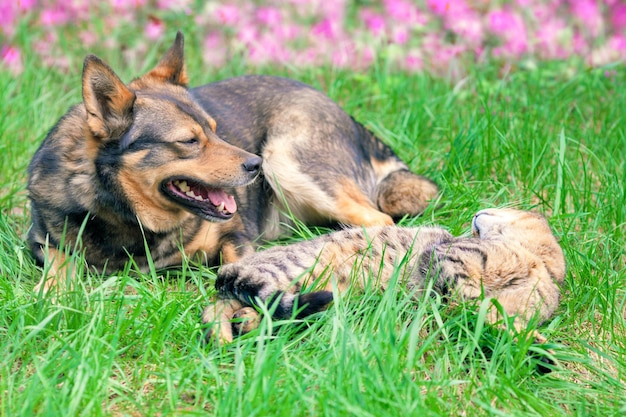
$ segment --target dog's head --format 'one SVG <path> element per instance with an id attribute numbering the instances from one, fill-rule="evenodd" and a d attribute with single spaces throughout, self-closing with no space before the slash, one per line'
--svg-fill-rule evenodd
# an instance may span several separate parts
<path id="1" fill-rule="evenodd" d="M 89 139 L 95 143 L 98 149 L 96 161 L 98 175 L 121 189 L 122 195 L 145 228 L 155 231 L 169 230 L 181 224 L 192 214 L 211 221 L 223 221 L 231 218 L 237 210 L 236 202 L 228 190 L 249 184 L 256 178 L 260 170 L 261 158 L 229 144 L 219 138 L 216 133 L 216 122 L 194 100 L 186 88 L 187 78 L 183 56 L 183 35 L 179 32 L 173 44 L 155 68 L 126 85 L 120 79 L 108 66 L 95 56 L 88 56 L 85 60 L 83 72 L 83 97 Z"/>

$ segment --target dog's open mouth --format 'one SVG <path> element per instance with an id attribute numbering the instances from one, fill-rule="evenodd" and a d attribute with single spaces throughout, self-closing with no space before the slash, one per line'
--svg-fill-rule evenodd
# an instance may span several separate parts
<path id="1" fill-rule="evenodd" d="M 188 210 L 195 214 L 208 220 L 217 221 L 230 219 L 238 208 L 233 196 L 228 194 L 223 190 L 219 188 L 214 188 L 192 179 L 184 178 L 186 179 L 171 179 L 164 182 L 161 187 L 165 194 L 175 202 L 182 205 Z"/>

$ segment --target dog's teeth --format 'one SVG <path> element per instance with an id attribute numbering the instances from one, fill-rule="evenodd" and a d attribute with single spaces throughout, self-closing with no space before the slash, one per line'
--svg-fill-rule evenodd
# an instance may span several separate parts
<path id="1" fill-rule="evenodd" d="M 194 198 L 199 201 L 203 201 L 204 200 L 202 196 L 195 196 Z"/>
<path id="2" fill-rule="evenodd" d="M 192 198 L 196 198 L 196 194 L 191 190 L 185 192 L 186 195 Z"/>
<path id="3" fill-rule="evenodd" d="M 222 201 L 218 207 L 217 205 L 217 210 L 221 212 L 224 212 L 225 210 L 225 203 L 223 202 Z"/>
<path id="4" fill-rule="evenodd" d="M 178 181 L 177 185 L 183 192 L 187 192 L 190 191 L 190 188 L 186 182 L 187 181 Z"/>

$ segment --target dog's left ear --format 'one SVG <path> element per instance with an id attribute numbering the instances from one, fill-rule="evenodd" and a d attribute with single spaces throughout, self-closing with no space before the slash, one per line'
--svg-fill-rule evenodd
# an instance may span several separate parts
<path id="1" fill-rule="evenodd" d="M 183 86 L 187 86 L 188 80 L 184 60 L 184 37 L 182 33 L 178 31 L 174 42 L 154 69 L 147 73 L 144 77 L 155 79 L 160 81 Z"/>
<path id="2" fill-rule="evenodd" d="M 82 82 L 83 86 L 83 102 L 85 107 L 88 127 L 96 138 L 103 140 L 118 137 L 131 125 L 133 116 L 133 107 L 136 97 L 134 93 L 126 86 L 110 67 L 94 55 L 88 55 L 84 62 Z"/>

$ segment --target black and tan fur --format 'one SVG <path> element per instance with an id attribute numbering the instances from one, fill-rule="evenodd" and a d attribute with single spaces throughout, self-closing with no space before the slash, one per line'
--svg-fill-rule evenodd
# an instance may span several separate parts
<path id="1" fill-rule="evenodd" d="M 341 292 L 352 286 L 385 289 L 391 277 L 401 268 L 402 283 L 417 294 L 424 288 L 431 288 L 453 299 L 477 299 L 482 297 L 498 300 L 508 316 L 516 316 L 514 323 L 519 330 L 536 314 L 540 323 L 551 317 L 559 302 L 561 284 L 565 275 L 565 263 L 563 253 L 546 220 L 540 214 L 512 209 L 490 209 L 477 212 L 472 221 L 473 237 L 455 237 L 441 227 L 404 228 L 393 226 L 348 229 L 296 244 L 276 247 L 247 256 L 239 262 L 223 266 L 218 273 L 216 284 L 220 300 L 205 309 L 202 321 L 216 325 L 208 334 L 224 342 L 232 341 L 234 334 L 247 332 L 258 323 L 258 314 L 252 306 L 259 302 L 277 303 L 274 315 L 279 318 L 291 318 L 296 307 L 299 318 L 325 309 L 333 299 L 333 290 Z M 498 319 L 497 309 L 491 308 L 487 319 L 494 324 Z M 304 287 L 315 289 L 307 293 L 300 293 Z M 545 341 L 537 334 L 538 341 Z"/>
<path id="2" fill-rule="evenodd" d="M 235 261 L 253 249 L 257 241 L 279 237 L 286 211 L 307 224 L 338 223 L 369 226 L 393 224 L 393 218 L 419 214 L 438 191 L 432 182 L 411 172 L 392 150 L 320 92 L 295 80 L 265 76 L 249 76 L 230 79 L 188 90 L 183 54 L 183 38 L 181 33 L 154 70 L 126 84 L 100 59 L 91 55 L 85 59 L 82 82 L 83 102 L 71 108 L 51 130 L 29 165 L 29 186 L 33 223 L 29 239 L 34 254 L 49 272 L 37 288 L 47 291 L 61 276 L 74 275 L 66 254 L 75 248 L 83 252 L 89 267 L 112 272 L 123 267 L 130 257 L 142 269 L 147 269 L 149 255 L 157 268 L 180 264 L 183 256 L 200 256 L 209 264 Z M 200 201 L 184 196 L 191 191 Z"/>

